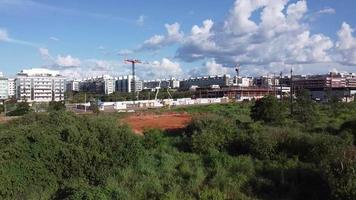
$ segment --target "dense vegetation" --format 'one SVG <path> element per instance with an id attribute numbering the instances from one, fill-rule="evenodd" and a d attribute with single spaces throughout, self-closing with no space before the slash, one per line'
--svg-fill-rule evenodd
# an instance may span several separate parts
<path id="1" fill-rule="evenodd" d="M 345 104 L 333 101 L 325 104 L 318 104 L 309 100 L 307 94 L 300 94 L 291 115 L 288 102 L 281 103 L 271 96 L 255 103 L 215 105 L 179 108 L 176 111 L 193 113 L 194 118 L 187 128 L 180 132 L 163 134 L 161 130 L 147 130 L 144 137 L 134 135 L 128 127 L 117 123 L 117 119 L 106 115 L 80 116 L 58 109 L 52 109 L 49 114 L 28 114 L 21 118 L 5 125 L 0 126 L 0 199 L 207 199 L 341 199 L 355 199 L 356 191 L 356 103 Z M 57 108 L 62 106 L 52 105 Z"/>

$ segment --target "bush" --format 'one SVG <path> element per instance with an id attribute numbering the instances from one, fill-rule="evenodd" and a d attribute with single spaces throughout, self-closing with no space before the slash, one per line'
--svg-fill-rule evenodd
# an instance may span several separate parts
<path id="1" fill-rule="evenodd" d="M 49 103 L 48 110 L 49 111 L 62 111 L 66 110 L 65 102 L 63 101 L 58 102 L 52 101 Z"/>
<path id="2" fill-rule="evenodd" d="M 21 116 L 26 114 L 30 112 L 30 107 L 28 103 L 26 102 L 19 102 L 21 103 L 17 103 L 16 108 L 16 109 L 6 114 L 9 116 Z"/>
<path id="3" fill-rule="evenodd" d="M 215 115 L 207 115 L 203 117 L 195 117 L 192 121 L 187 128 L 186 134 L 188 137 L 191 149 L 194 152 L 200 153 L 204 153 L 208 152 L 212 150 L 216 150 L 220 151 L 224 149 L 230 139 L 236 131 L 236 128 L 232 120 L 229 120 L 221 116 Z"/>
<path id="4" fill-rule="evenodd" d="M 272 96 L 267 96 L 263 98 L 258 100 L 257 100 L 251 109 L 251 118 L 255 121 L 262 121 L 266 123 L 273 124 L 279 124 L 283 123 L 285 116 L 286 109 L 285 109 L 284 105 L 279 102 L 278 101 L 276 97 Z"/>

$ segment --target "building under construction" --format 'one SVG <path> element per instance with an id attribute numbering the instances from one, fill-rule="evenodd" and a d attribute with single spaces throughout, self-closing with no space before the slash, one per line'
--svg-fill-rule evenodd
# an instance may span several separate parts
<path id="1" fill-rule="evenodd" d="M 288 92 L 289 94 L 289 88 L 283 87 L 284 88 L 276 87 L 243 87 L 229 86 L 231 87 L 211 88 L 197 88 L 196 93 L 197 97 L 202 98 L 215 98 L 228 97 L 229 99 L 233 99 L 237 101 L 248 101 L 250 100 L 263 98 L 265 96 L 269 95 L 273 95 L 277 97 L 278 98 L 280 98 L 281 90 L 284 97 Z"/>

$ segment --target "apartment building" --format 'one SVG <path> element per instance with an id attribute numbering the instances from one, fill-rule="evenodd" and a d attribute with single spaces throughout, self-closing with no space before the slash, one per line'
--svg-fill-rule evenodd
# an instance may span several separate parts
<path id="1" fill-rule="evenodd" d="M 15 79 L 11 78 L 9 78 L 8 81 L 8 94 L 9 98 L 15 97 L 16 92 Z"/>
<path id="2" fill-rule="evenodd" d="M 116 80 L 112 77 L 108 75 L 104 75 L 102 76 L 94 77 L 87 79 L 84 80 L 78 83 L 78 90 L 82 91 L 87 92 L 98 94 L 111 94 L 115 92 L 115 82 Z M 71 89 L 75 89 L 76 91 L 77 84 L 76 82 L 72 82 L 72 84 Z"/>
<path id="3" fill-rule="evenodd" d="M 0 100 L 4 100 L 8 98 L 8 79 L 4 77 L 3 76 L 2 72 L 0 72 Z"/>
<path id="4" fill-rule="evenodd" d="M 207 88 L 211 87 L 216 86 L 222 87 L 231 85 L 232 81 L 230 75 L 216 75 L 218 76 L 214 76 L 196 77 L 188 79 L 183 79 L 185 80 L 180 81 L 180 89 L 183 90 L 188 90 L 192 88 Z"/>
<path id="5" fill-rule="evenodd" d="M 45 69 L 31 69 L 29 70 L 23 70 L 19 73 L 17 75 L 15 83 L 16 87 L 16 97 L 19 101 L 36 102 L 64 101 L 64 95 L 66 88 L 66 79 L 57 72 Z"/>
<path id="6" fill-rule="evenodd" d="M 279 77 L 273 76 L 260 76 L 262 77 L 258 77 L 254 78 L 253 83 L 253 85 L 260 87 L 269 87 L 278 86 L 279 84 Z"/>
<path id="7" fill-rule="evenodd" d="M 179 88 L 180 84 L 180 81 L 175 79 L 176 78 L 170 78 L 172 79 L 167 79 L 159 80 L 161 79 L 155 80 L 147 80 L 143 81 L 143 89 L 149 90 L 153 90 L 157 88 L 161 88 L 165 89 L 170 88 L 175 89 Z"/>
<path id="8" fill-rule="evenodd" d="M 134 85 L 135 85 L 136 90 L 134 91 L 138 92 L 143 90 L 143 81 L 140 81 L 138 77 L 136 75 L 135 78 L 135 84 L 134 84 L 134 80 L 132 75 L 127 75 L 129 76 L 121 76 L 117 78 L 116 83 L 116 91 L 121 92 L 133 92 Z"/>
<path id="9" fill-rule="evenodd" d="M 70 80 L 72 81 L 67 81 L 66 87 L 66 91 L 75 92 L 79 92 L 80 90 L 80 86 L 79 88 L 80 82 L 81 81 L 75 80 Z"/>

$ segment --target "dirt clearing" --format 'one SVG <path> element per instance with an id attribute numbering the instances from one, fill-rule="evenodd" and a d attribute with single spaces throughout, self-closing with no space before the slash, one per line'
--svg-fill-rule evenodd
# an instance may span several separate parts
<path id="1" fill-rule="evenodd" d="M 134 132 L 138 134 L 142 134 L 145 129 L 156 128 L 169 131 L 172 130 L 178 130 L 186 127 L 191 120 L 192 118 L 189 114 L 185 113 L 171 113 L 155 114 L 149 113 L 151 114 L 146 114 L 140 113 L 142 114 L 133 114 L 126 117 L 122 120 L 123 122 L 128 124 L 132 128 Z"/>

